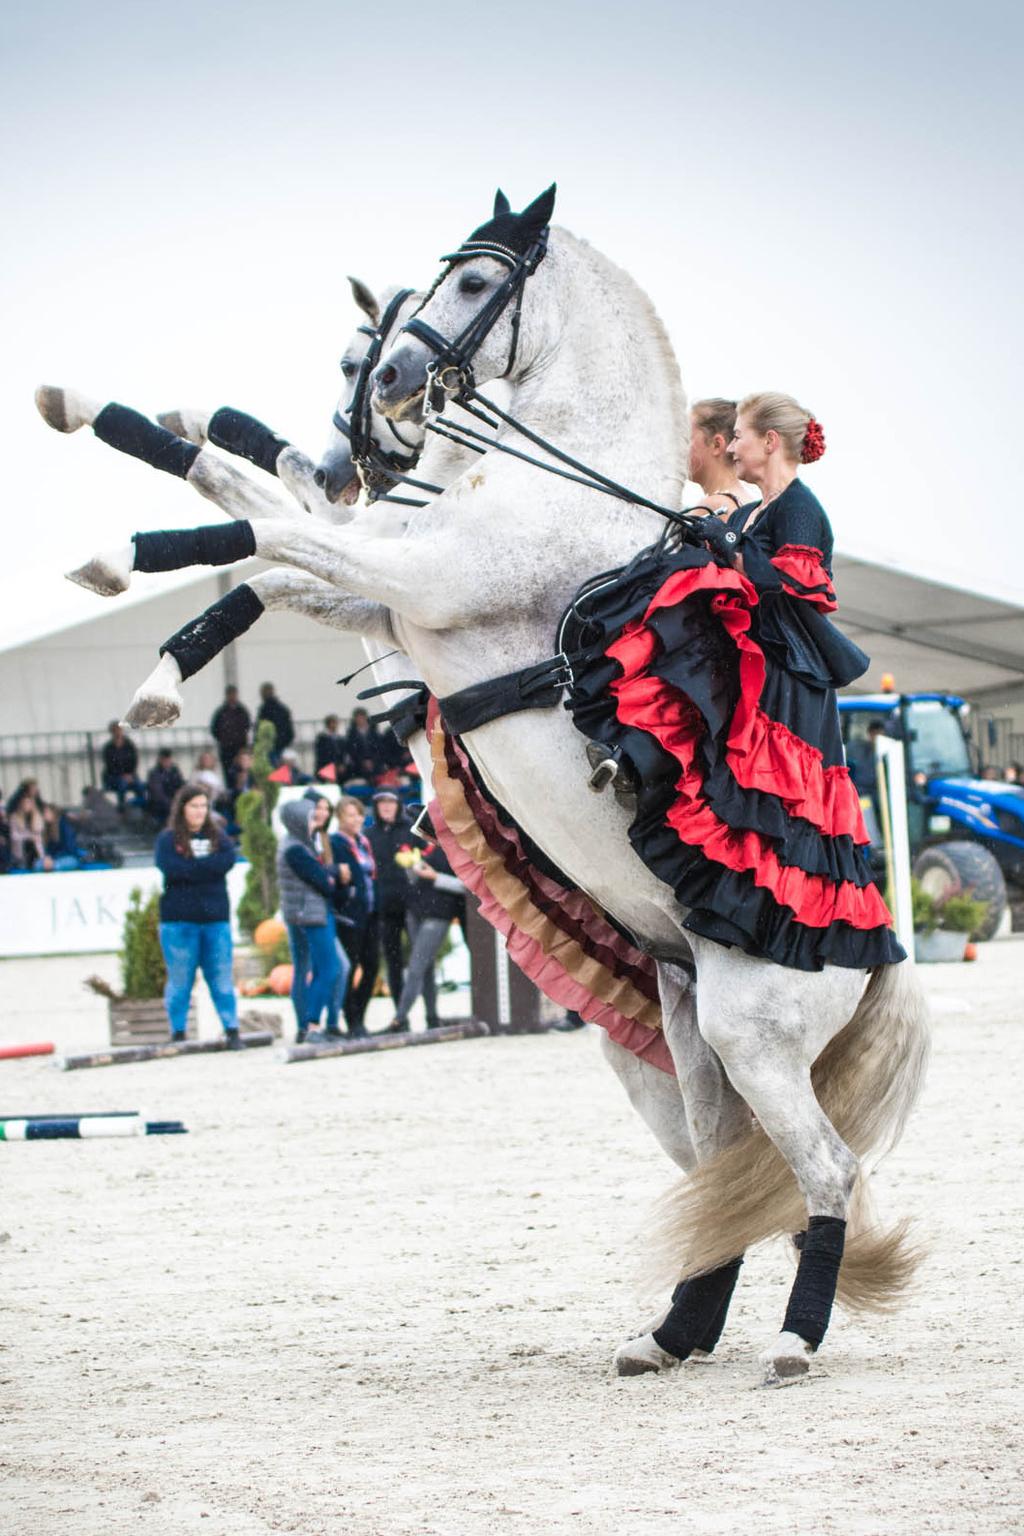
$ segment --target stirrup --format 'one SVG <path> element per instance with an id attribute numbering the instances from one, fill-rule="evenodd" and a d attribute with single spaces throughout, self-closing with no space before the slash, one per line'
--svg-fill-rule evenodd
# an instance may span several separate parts
<path id="1" fill-rule="evenodd" d="M 587 744 L 586 752 L 592 771 L 588 779 L 588 787 L 597 794 L 612 786 L 618 791 L 627 791 L 632 788 L 631 778 L 622 762 L 620 749 L 609 749 L 601 743 L 592 741 Z"/>

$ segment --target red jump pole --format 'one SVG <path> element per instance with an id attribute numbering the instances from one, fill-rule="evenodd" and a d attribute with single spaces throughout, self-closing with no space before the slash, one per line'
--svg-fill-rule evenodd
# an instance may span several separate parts
<path id="1" fill-rule="evenodd" d="M 0 1060 L 54 1054 L 55 1046 L 51 1041 L 20 1045 L 0 1045 Z"/>

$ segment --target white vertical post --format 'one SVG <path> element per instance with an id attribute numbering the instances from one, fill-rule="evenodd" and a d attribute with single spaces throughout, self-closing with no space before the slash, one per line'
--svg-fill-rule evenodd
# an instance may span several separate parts
<path id="1" fill-rule="evenodd" d="M 892 893 L 896 934 L 910 958 L 914 957 L 914 946 L 909 829 L 908 824 L 904 742 L 879 733 L 875 740 L 876 756 L 884 765 L 884 792 L 887 798 L 892 842 Z"/>
<path id="2" fill-rule="evenodd" d="M 509 962 L 504 936 L 496 929 L 494 933 L 496 981 L 496 1001 L 497 1023 L 501 1026 L 511 1025 L 511 1008 Z"/>

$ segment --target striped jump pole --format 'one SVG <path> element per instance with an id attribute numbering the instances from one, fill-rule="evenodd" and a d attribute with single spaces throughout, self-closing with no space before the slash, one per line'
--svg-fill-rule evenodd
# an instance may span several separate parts
<path id="1" fill-rule="evenodd" d="M 0 1045 L 0 1059 L 14 1059 L 34 1056 L 51 1055 L 55 1053 L 55 1045 L 51 1042 L 38 1042 L 28 1044 Z"/>
<path id="2" fill-rule="evenodd" d="M 68 1071 L 142 1062 L 173 1057 L 223 1053 L 231 1049 L 225 1039 L 190 1041 L 180 1043 L 165 1041 L 160 1043 L 113 1047 L 103 1051 L 56 1058 L 54 1064 L 59 1070 Z M 234 1048 L 246 1050 L 275 1044 L 275 1036 L 268 1031 L 242 1034 Z"/>
<path id="3" fill-rule="evenodd" d="M 397 1049 L 484 1037 L 492 1033 L 490 1026 L 483 1021 L 471 1019 L 458 1021 L 422 1032 L 383 1033 L 353 1040 L 335 1040 L 291 1046 L 284 1049 L 280 1058 L 286 1063 L 308 1061 L 341 1056 L 353 1056 Z"/>
<path id="4" fill-rule="evenodd" d="M 103 1137 L 130 1137 L 187 1134 L 187 1129 L 181 1121 L 145 1121 L 140 1116 L 118 1115 L 98 1115 L 67 1118 L 34 1118 L 0 1121 L 0 1141 L 31 1141 L 65 1139 L 89 1139 Z"/>

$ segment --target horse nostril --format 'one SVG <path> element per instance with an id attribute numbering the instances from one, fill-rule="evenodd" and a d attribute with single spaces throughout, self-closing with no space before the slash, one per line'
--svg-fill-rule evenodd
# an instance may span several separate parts
<path id="1" fill-rule="evenodd" d="M 383 367 L 379 372 L 378 378 L 380 384 L 386 387 L 391 385 L 397 380 L 398 374 L 394 366 L 389 364 Z"/>
<path id="2" fill-rule="evenodd" d="M 326 482 L 326 471 L 321 467 L 315 470 L 314 475 L 314 483 L 318 488 L 323 489 Z"/>

